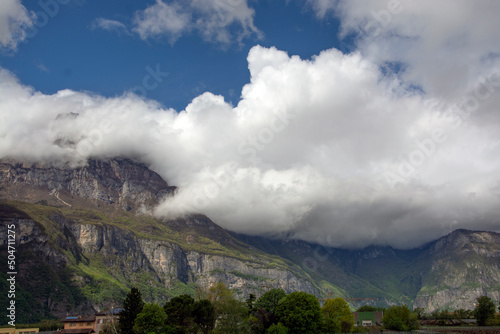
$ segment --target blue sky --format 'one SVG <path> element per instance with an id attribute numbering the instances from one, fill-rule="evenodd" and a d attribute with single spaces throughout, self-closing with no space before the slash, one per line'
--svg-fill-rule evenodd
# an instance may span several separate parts
<path id="1" fill-rule="evenodd" d="M 45 1 L 49 6 L 41 6 L 39 1 L 24 1 L 23 5 L 30 11 L 49 14 L 39 16 L 29 37 L 20 43 L 16 52 L 3 52 L 0 58 L 0 65 L 16 74 L 23 83 L 31 85 L 45 94 L 52 94 L 62 89 L 83 90 L 106 96 L 120 95 L 141 85 L 144 76 L 148 75 L 148 67 L 169 74 L 162 77 L 162 82 L 154 89 L 147 91 L 147 97 L 180 111 L 195 97 L 206 91 L 222 95 L 233 104 L 237 104 L 243 85 L 249 82 L 249 72 L 246 58 L 249 50 L 255 45 L 272 46 L 303 58 L 309 58 L 324 50 L 334 47 L 341 48 L 338 39 L 338 19 L 331 17 L 319 19 L 311 6 L 304 1 L 284 1 L 278 0 L 252 1 L 248 4 L 254 11 L 254 23 L 260 33 L 245 36 L 241 42 L 235 41 L 224 43 L 206 40 L 196 31 L 187 32 L 171 43 L 167 34 L 143 40 L 133 30 L 133 14 L 155 4 L 155 1 L 116 0 L 96 1 Z M 96 20 L 102 18 L 124 23 L 125 29 L 107 30 L 95 27 Z M 237 34 L 238 27 L 236 23 L 228 28 L 231 33 Z M 228 0 L 220 0 L 221 5 L 235 3 Z M 145 91 L 134 90 L 140 94 Z"/>
<path id="2" fill-rule="evenodd" d="M 347 248 L 376 244 L 404 248 L 415 247 L 459 228 L 500 231 L 500 14 L 500 1 L 440 0 L 162 0 L 148 1 L 126 0 L 0 0 L 0 157 L 81 166 L 89 159 L 131 155 L 145 163 L 178 189 L 176 196 L 167 198 L 149 213 L 168 218 L 198 211 L 207 215 L 224 228 L 241 233 L 282 236 Z"/>

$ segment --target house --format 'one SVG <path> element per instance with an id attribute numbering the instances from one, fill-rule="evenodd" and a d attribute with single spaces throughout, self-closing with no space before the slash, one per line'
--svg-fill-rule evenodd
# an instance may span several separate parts
<path id="1" fill-rule="evenodd" d="M 61 320 L 63 321 L 64 327 L 59 333 L 64 334 L 91 334 L 95 333 L 95 319 L 96 319 L 95 315 L 86 317 L 80 316 L 68 316 Z"/>
<path id="2" fill-rule="evenodd" d="M 353 313 L 355 320 L 355 326 L 372 326 L 376 325 L 378 326 L 382 325 L 383 312 L 379 311 L 375 311 L 373 312 L 353 312 Z"/>
<path id="3" fill-rule="evenodd" d="M 68 316 L 63 319 L 64 327 L 63 329 L 53 333 L 56 334 L 99 334 L 104 327 L 106 323 L 111 323 L 116 324 L 118 321 L 119 313 L 123 309 L 113 309 L 106 313 L 97 313 L 91 316 Z"/>
<path id="4" fill-rule="evenodd" d="M 39 332 L 39 328 L 18 328 L 10 327 L 8 328 L 0 328 L 0 334 L 34 334 Z"/>

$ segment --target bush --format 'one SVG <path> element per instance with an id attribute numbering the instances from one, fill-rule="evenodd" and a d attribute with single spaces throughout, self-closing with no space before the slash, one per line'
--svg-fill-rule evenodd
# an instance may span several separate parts
<path id="1" fill-rule="evenodd" d="M 419 328 L 418 317 L 416 313 L 412 313 L 406 305 L 401 306 L 392 306 L 388 308 L 384 314 L 383 321 L 384 327 L 388 329 L 400 331 L 407 331 L 414 330 Z"/>
<path id="2" fill-rule="evenodd" d="M 279 324 L 275 324 L 271 325 L 267 332 L 269 334 L 288 334 L 289 331 L 288 328 L 281 323 L 277 323 Z"/>

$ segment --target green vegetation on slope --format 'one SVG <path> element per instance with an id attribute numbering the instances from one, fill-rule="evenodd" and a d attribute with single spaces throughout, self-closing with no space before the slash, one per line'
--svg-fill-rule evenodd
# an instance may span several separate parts
<path id="1" fill-rule="evenodd" d="M 53 268 L 38 254 L 33 254 L 29 245 L 19 246 L 19 254 L 29 257 L 31 270 L 25 270 L 27 277 L 20 284 L 20 291 L 24 291 L 29 305 L 37 305 L 39 311 L 27 312 L 34 316 L 24 322 L 34 322 L 49 315 L 48 308 L 55 305 L 39 305 L 49 294 L 59 311 L 69 311 L 77 305 L 81 305 L 88 301 L 97 308 L 104 308 L 123 298 L 131 285 L 138 286 L 147 300 L 157 302 L 164 302 L 168 298 L 181 294 L 195 295 L 195 283 L 186 284 L 172 277 L 167 288 L 164 281 L 151 271 L 143 270 L 132 270 L 123 267 L 123 261 L 116 254 L 97 252 L 87 253 L 83 251 L 76 241 L 68 226 L 79 224 L 116 228 L 128 235 L 141 239 L 161 241 L 180 246 L 183 250 L 238 259 L 255 268 L 267 268 L 291 270 L 296 276 L 311 280 L 308 274 L 296 265 L 275 255 L 270 255 L 254 249 L 234 238 L 210 221 L 200 221 L 200 226 L 189 227 L 184 221 L 178 222 L 165 221 L 148 216 L 136 216 L 124 211 L 117 214 L 106 214 L 91 208 L 52 207 L 42 204 L 38 205 L 14 201 L 1 201 L 5 210 L 18 210 L 32 218 L 47 239 L 47 244 L 41 247 L 51 249 L 61 254 L 66 265 L 62 268 Z M 249 280 L 264 281 L 268 278 L 232 271 L 233 275 Z M 201 216 L 192 219 L 208 219 Z M 31 309 L 27 305 L 23 310 Z"/>

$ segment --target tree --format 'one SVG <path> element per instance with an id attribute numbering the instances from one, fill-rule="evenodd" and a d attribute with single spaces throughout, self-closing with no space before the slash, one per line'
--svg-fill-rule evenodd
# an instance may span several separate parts
<path id="1" fill-rule="evenodd" d="M 246 301 L 246 303 L 248 310 L 249 314 L 250 314 L 255 311 L 255 302 L 256 296 L 253 294 L 249 294 L 249 296 Z"/>
<path id="2" fill-rule="evenodd" d="M 133 334 L 133 328 L 135 320 L 138 314 L 142 311 L 144 304 L 140 291 L 137 288 L 133 287 L 125 299 L 123 303 L 123 309 L 120 313 L 119 320 L 119 326 L 121 334 Z"/>
<path id="3" fill-rule="evenodd" d="M 374 307 L 369 305 L 365 305 L 358 308 L 356 312 L 373 312 L 377 311 L 377 308 Z"/>
<path id="4" fill-rule="evenodd" d="M 274 314 L 263 309 L 264 308 L 259 308 L 252 313 L 249 318 L 250 322 L 251 332 L 253 333 L 260 334 L 265 333 L 268 328 L 276 322 Z"/>
<path id="5" fill-rule="evenodd" d="M 134 331 L 138 334 L 145 334 L 152 333 L 161 334 L 166 333 L 171 334 L 175 334 L 176 332 L 174 328 L 168 325 L 168 318 L 165 312 L 164 308 L 157 304 L 152 303 L 150 304 L 145 304 L 141 312 L 136 316 L 134 327 Z"/>
<path id="6" fill-rule="evenodd" d="M 208 334 L 215 326 L 215 310 L 211 302 L 205 298 L 201 300 L 197 301 L 193 304 L 193 313 L 194 321 L 202 331 L 204 334 Z"/>
<path id="7" fill-rule="evenodd" d="M 424 308 L 420 307 L 418 307 L 414 309 L 414 311 L 417 315 L 418 319 L 422 319 L 426 317 Z"/>
<path id="8" fill-rule="evenodd" d="M 117 334 L 116 331 L 116 329 L 113 323 L 111 322 L 107 322 L 102 325 L 101 329 L 98 334 Z"/>
<path id="9" fill-rule="evenodd" d="M 471 314 L 471 310 L 459 309 L 457 311 L 456 309 L 453 315 L 455 319 L 466 319 L 470 318 Z"/>
<path id="10" fill-rule="evenodd" d="M 281 289 L 273 289 L 265 293 L 259 298 L 255 304 L 255 306 L 257 309 L 261 308 L 269 312 L 275 313 L 275 310 L 280 300 L 286 297 L 286 293 Z"/>
<path id="11" fill-rule="evenodd" d="M 245 303 L 238 301 L 235 296 L 235 292 L 227 287 L 225 283 L 220 282 L 213 285 L 208 289 L 207 296 L 214 308 L 216 323 L 215 332 L 228 333 L 241 333 L 249 328 L 248 309 Z"/>
<path id="12" fill-rule="evenodd" d="M 383 323 L 385 328 L 394 330 L 403 331 L 409 331 L 414 330 L 419 328 L 418 317 L 416 313 L 412 313 L 406 305 L 401 306 L 392 306 L 387 309 L 384 313 L 383 319 Z"/>
<path id="13" fill-rule="evenodd" d="M 275 314 L 279 322 L 289 329 L 289 334 L 312 334 L 317 333 L 319 326 L 322 322 L 322 318 L 321 311 L 318 299 L 313 295 L 303 292 L 293 292 L 281 300 L 280 300 L 275 310 Z"/>
<path id="14" fill-rule="evenodd" d="M 238 334 L 243 333 L 249 331 L 250 325 L 248 317 L 248 309 L 246 303 L 239 301 L 234 298 L 228 298 L 219 301 L 218 308 L 219 312 L 217 319 L 215 330 L 216 333 L 233 334 Z"/>
<path id="15" fill-rule="evenodd" d="M 354 317 L 347 302 L 339 297 L 337 298 L 327 300 L 321 309 L 324 321 L 324 330 L 329 333 L 337 333 L 341 332 L 343 333 L 350 332 L 354 324 Z"/>
<path id="16" fill-rule="evenodd" d="M 194 299 L 190 296 L 186 294 L 182 294 L 184 295 L 177 296 L 173 298 L 164 305 L 164 309 L 167 316 L 170 324 L 177 327 L 178 329 L 182 328 L 187 329 L 191 329 L 194 323 L 193 315 Z"/>
<path id="17" fill-rule="evenodd" d="M 485 326 L 488 320 L 493 318 L 495 313 L 495 307 L 494 303 L 492 299 L 486 296 L 479 296 L 477 300 L 476 306 L 474 310 L 474 315 L 477 320 L 477 324 L 480 326 Z"/>
<path id="18" fill-rule="evenodd" d="M 275 324 L 271 325 L 267 332 L 269 334 L 288 334 L 289 332 L 288 328 L 281 323 L 277 323 L 279 324 Z"/>
<path id="19" fill-rule="evenodd" d="M 219 307 L 221 303 L 220 302 L 225 300 L 227 299 L 234 298 L 235 294 L 234 291 L 230 290 L 225 283 L 221 282 L 219 282 L 211 286 L 206 294 L 207 298 L 214 306 L 217 315 L 218 311 L 218 307 Z"/>

